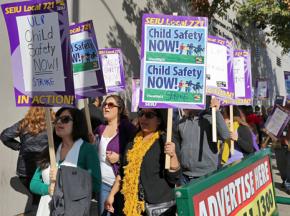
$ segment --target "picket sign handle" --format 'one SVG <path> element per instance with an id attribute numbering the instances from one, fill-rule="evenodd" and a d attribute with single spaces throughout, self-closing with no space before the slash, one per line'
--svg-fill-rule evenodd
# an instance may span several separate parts
<path id="1" fill-rule="evenodd" d="M 52 124 L 51 120 L 50 109 L 49 107 L 46 107 L 45 110 L 46 123 L 47 129 L 48 142 L 49 148 L 50 164 L 51 167 L 56 167 L 56 161 L 54 145 L 53 134 Z"/>
<path id="2" fill-rule="evenodd" d="M 265 148 L 267 147 L 267 143 L 268 143 L 271 137 L 269 136 L 268 135 L 264 143 L 263 144 Z"/>
<path id="3" fill-rule="evenodd" d="M 213 142 L 217 142 L 217 135 L 216 120 L 216 107 L 212 107 L 212 140 Z M 215 98 L 213 95 L 212 98 Z"/>
<path id="4" fill-rule="evenodd" d="M 172 125 L 173 113 L 173 109 L 171 108 L 168 109 L 167 118 L 167 131 L 166 142 L 171 142 L 172 138 Z M 165 156 L 165 169 L 170 169 L 170 157 L 167 153 Z M 178 14 L 179 13 L 175 12 L 174 11 L 173 16 L 177 16 Z"/>
<path id="5" fill-rule="evenodd" d="M 84 100 L 84 107 L 86 120 L 88 128 L 88 132 L 91 134 L 93 133 L 92 128 L 91 120 L 90 117 L 90 113 L 88 105 L 88 100 L 86 97 Z"/>
<path id="6" fill-rule="evenodd" d="M 171 142 L 172 136 L 172 127 L 173 113 L 173 109 L 171 108 L 168 109 L 167 120 L 167 125 L 166 142 Z M 167 154 L 166 153 L 165 160 L 165 169 L 170 169 L 170 156 Z"/>
<path id="7" fill-rule="evenodd" d="M 234 133 L 234 129 L 233 116 L 233 105 L 230 105 L 230 132 Z M 231 155 L 234 155 L 234 141 L 232 140 L 230 140 L 230 149 Z"/>

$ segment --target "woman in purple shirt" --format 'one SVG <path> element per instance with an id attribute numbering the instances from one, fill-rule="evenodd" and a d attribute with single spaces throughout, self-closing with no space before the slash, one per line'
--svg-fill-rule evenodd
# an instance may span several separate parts
<path id="1" fill-rule="evenodd" d="M 125 146 L 134 136 L 136 132 L 136 128 L 130 122 L 128 119 L 127 113 L 123 99 L 117 95 L 109 95 L 105 100 L 102 105 L 102 109 L 106 124 L 103 124 L 98 127 L 95 132 L 97 135 L 96 141 L 98 149 L 100 161 L 102 177 L 102 181 L 101 190 L 99 196 L 99 215 L 111 215 L 108 213 L 104 209 L 104 203 L 107 197 L 111 190 L 113 184 L 118 173 L 120 157 L 122 157 Z"/>

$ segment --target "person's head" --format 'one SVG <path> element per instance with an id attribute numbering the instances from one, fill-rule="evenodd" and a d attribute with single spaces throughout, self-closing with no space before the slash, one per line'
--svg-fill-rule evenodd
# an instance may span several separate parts
<path id="1" fill-rule="evenodd" d="M 111 95 L 107 97 L 106 98 L 102 105 L 102 109 L 104 117 L 108 122 L 112 121 L 116 119 L 119 120 L 128 118 L 128 115 L 126 110 L 124 101 L 120 96 L 116 95 Z"/>
<path id="2" fill-rule="evenodd" d="M 55 128 L 55 132 L 56 136 L 62 139 L 68 137 L 69 137 L 74 141 L 75 141 L 81 138 L 86 141 L 89 141 L 88 136 L 88 130 L 85 118 L 83 112 L 76 108 L 69 108 L 65 107 L 60 109 L 56 112 L 56 117 L 54 122 Z"/>
<path id="3" fill-rule="evenodd" d="M 45 112 L 45 108 L 43 107 L 30 107 L 23 120 L 20 122 L 19 127 L 19 131 L 23 133 L 26 132 L 33 135 L 36 135 L 46 130 Z M 51 119 L 54 120 L 54 112 L 51 110 L 50 109 Z"/>
<path id="4" fill-rule="evenodd" d="M 195 109 L 183 109 L 184 115 L 186 118 L 193 118 L 194 116 L 198 116 L 200 114 L 201 110 Z"/>
<path id="5" fill-rule="evenodd" d="M 260 108 L 257 104 L 255 107 L 255 112 L 258 113 L 260 112 Z"/>
<path id="6" fill-rule="evenodd" d="M 138 120 L 139 126 L 141 131 L 146 134 L 153 133 L 159 130 L 161 131 L 165 131 L 165 121 L 163 115 L 162 110 L 158 109 L 151 109 L 147 108 L 145 109 L 140 109 L 137 114 L 138 114 Z"/>
<path id="7" fill-rule="evenodd" d="M 103 97 L 102 96 L 98 96 L 100 97 L 91 98 L 91 103 L 95 105 L 96 107 L 100 107 L 101 106 L 103 101 Z"/>

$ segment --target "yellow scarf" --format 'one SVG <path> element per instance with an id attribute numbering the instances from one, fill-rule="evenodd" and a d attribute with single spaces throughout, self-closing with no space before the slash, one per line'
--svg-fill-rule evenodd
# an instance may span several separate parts
<path id="1" fill-rule="evenodd" d="M 140 171 L 143 158 L 147 152 L 153 144 L 159 137 L 159 132 L 155 132 L 148 140 L 143 141 L 143 133 L 139 132 L 136 136 L 134 140 L 133 148 L 127 152 L 127 158 L 128 164 L 124 168 L 124 175 L 122 188 L 121 192 L 124 196 L 125 200 L 123 212 L 124 212 L 126 216 L 136 216 L 140 215 L 144 211 L 145 207 L 144 201 L 139 201 L 138 197 L 139 181 Z"/>
<path id="2" fill-rule="evenodd" d="M 231 146 L 230 146 L 231 144 L 230 143 L 231 139 L 226 139 L 224 143 L 223 152 L 221 152 L 222 156 L 221 164 L 222 162 L 222 164 L 226 164 L 226 163 L 228 160 L 229 159 Z M 234 123 L 234 132 L 236 132 L 239 126 L 239 123 L 236 121 L 232 122 Z M 230 125 L 228 125 L 229 131 L 230 129 Z"/>

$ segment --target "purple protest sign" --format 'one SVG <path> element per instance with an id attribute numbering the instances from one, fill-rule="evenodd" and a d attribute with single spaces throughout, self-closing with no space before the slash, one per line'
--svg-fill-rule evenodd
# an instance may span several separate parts
<path id="1" fill-rule="evenodd" d="M 13 75 L 14 79 L 14 87 L 16 106 L 53 106 L 74 105 L 74 89 L 72 72 L 68 18 L 67 5 L 66 0 L 37 0 L 2 4 L 2 9 L 5 19 L 10 41 L 10 45 Z"/>
<path id="2" fill-rule="evenodd" d="M 142 35 L 141 58 L 141 79 L 140 83 L 141 87 L 140 94 L 141 100 L 139 103 L 140 107 L 157 108 L 182 108 L 201 109 L 205 108 L 205 82 L 206 50 L 208 20 L 204 17 L 197 17 L 175 16 L 151 14 L 144 14 L 142 20 Z"/>
<path id="3" fill-rule="evenodd" d="M 106 94 L 106 90 L 105 85 L 103 74 L 101 67 L 100 58 L 98 52 L 98 47 L 94 29 L 93 22 L 91 20 L 76 24 L 70 26 L 70 33 L 71 45 L 72 57 L 73 71 L 74 83 L 76 98 L 93 97 L 101 96 Z"/>
<path id="4" fill-rule="evenodd" d="M 206 91 L 208 95 L 216 96 L 221 101 L 223 105 L 232 104 L 232 100 L 234 99 L 234 95 L 235 91 L 234 86 L 233 61 L 233 46 L 232 41 L 227 40 L 223 38 L 218 37 L 209 35 L 208 37 L 207 50 L 207 58 L 206 87 Z"/>
<path id="5" fill-rule="evenodd" d="M 251 56 L 249 51 L 245 50 L 235 50 L 234 53 L 234 75 L 235 85 L 234 83 L 235 91 L 235 98 L 234 103 L 237 105 L 251 105 L 252 103 L 252 85 L 251 64 Z"/>
<path id="6" fill-rule="evenodd" d="M 269 94 L 268 89 L 268 81 L 265 79 L 260 78 L 256 80 L 256 96 L 259 100 L 263 100 L 267 99 Z"/>
<path id="7" fill-rule="evenodd" d="M 290 71 L 284 71 L 285 86 L 287 97 L 287 103 L 290 103 Z"/>
<path id="8" fill-rule="evenodd" d="M 105 84 L 107 91 L 107 93 L 119 92 L 124 90 L 126 85 L 125 84 L 125 74 L 124 70 L 122 53 L 121 49 L 117 48 L 108 48 L 104 49 L 100 49 L 99 52 L 104 78 Z"/>

